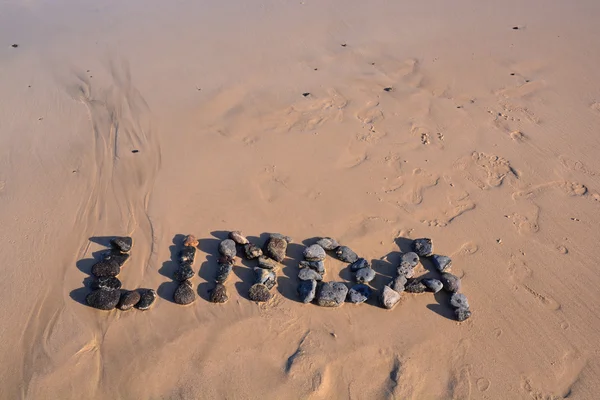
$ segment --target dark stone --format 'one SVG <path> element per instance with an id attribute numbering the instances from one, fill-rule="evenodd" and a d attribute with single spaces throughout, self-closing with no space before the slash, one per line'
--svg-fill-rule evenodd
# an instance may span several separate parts
<path id="1" fill-rule="evenodd" d="M 358 304 L 365 302 L 370 297 L 372 292 L 370 288 L 366 285 L 362 284 L 359 284 L 352 287 L 349 291 L 347 297 L 347 301 L 351 303 Z"/>
<path id="2" fill-rule="evenodd" d="M 336 251 L 336 255 L 338 259 L 344 262 L 351 263 L 353 263 L 359 259 L 358 255 L 348 247 L 346 246 L 339 246 Z"/>
<path id="3" fill-rule="evenodd" d="M 322 275 L 326 274 L 325 273 L 325 268 L 324 261 L 300 261 L 300 268 L 308 268 L 312 269 Z"/>
<path id="4" fill-rule="evenodd" d="M 198 240 L 195 236 L 190 234 L 191 235 L 186 236 L 186 237 L 183 243 L 184 246 L 195 247 L 196 247 L 199 245 L 199 241 Z"/>
<path id="5" fill-rule="evenodd" d="M 239 231 L 233 231 L 229 233 L 229 239 L 233 240 L 236 243 L 240 245 L 245 245 L 249 243 L 248 239 Z"/>
<path id="6" fill-rule="evenodd" d="M 421 281 L 424 284 L 428 290 L 434 293 L 438 293 L 443 287 L 443 285 L 441 281 L 437 279 L 426 278 Z"/>
<path id="7" fill-rule="evenodd" d="M 391 87 L 387 87 L 383 89 L 383 90 L 387 92 L 390 92 L 394 89 Z"/>
<path id="8" fill-rule="evenodd" d="M 433 255 L 432 257 L 432 261 L 435 267 L 439 272 L 443 272 L 447 269 L 451 267 L 452 263 L 452 261 L 450 257 L 439 255 Z"/>
<path id="9" fill-rule="evenodd" d="M 423 293 L 428 288 L 418 279 L 409 279 L 406 284 L 405 287 L 405 291 L 409 293 Z"/>
<path id="10" fill-rule="evenodd" d="M 226 282 L 232 270 L 233 266 L 228 264 L 220 264 L 217 272 L 216 281 L 217 283 L 222 284 Z"/>
<path id="11" fill-rule="evenodd" d="M 263 253 L 261 249 L 257 246 L 251 243 L 248 243 L 244 245 L 244 251 L 247 259 L 255 259 L 263 255 Z"/>
<path id="12" fill-rule="evenodd" d="M 119 279 L 115 277 L 110 276 L 108 277 L 103 277 L 99 278 L 92 282 L 91 287 L 94 290 L 102 289 L 107 290 L 117 290 L 121 289 L 122 285 Z"/>
<path id="13" fill-rule="evenodd" d="M 371 268 L 362 268 L 357 271 L 355 275 L 355 278 L 358 283 L 366 283 L 370 282 L 374 279 L 376 275 L 375 271 Z"/>
<path id="14" fill-rule="evenodd" d="M 454 293 L 459 291 L 461 286 L 461 279 L 456 276 L 452 274 L 448 273 L 443 273 L 440 279 L 442 283 L 444 288 L 446 291 Z"/>
<path id="15" fill-rule="evenodd" d="M 339 247 L 339 243 L 334 239 L 329 237 L 324 237 L 319 239 L 316 243 L 324 249 L 328 251 L 332 251 Z"/>
<path id="16" fill-rule="evenodd" d="M 271 237 L 268 242 L 266 248 L 266 255 L 278 262 L 282 262 L 285 259 L 288 242 L 284 239 L 275 237 Z"/>
<path id="17" fill-rule="evenodd" d="M 193 247 L 189 246 L 185 246 L 180 250 L 178 260 L 180 264 L 188 263 L 192 265 L 195 259 L 196 249 Z"/>
<path id="18" fill-rule="evenodd" d="M 298 278 L 303 281 L 311 280 L 320 281 L 323 279 L 322 275 L 320 274 L 316 271 L 310 268 L 301 268 L 298 274 Z"/>
<path id="19" fill-rule="evenodd" d="M 234 258 L 236 256 L 237 252 L 236 247 L 236 243 L 231 239 L 226 239 L 222 241 L 221 241 L 219 245 L 219 250 L 220 254 Z"/>
<path id="20" fill-rule="evenodd" d="M 321 246 L 317 244 L 314 244 L 304 249 L 303 255 L 306 261 L 321 261 L 325 259 L 326 258 L 326 254 L 325 250 Z"/>
<path id="21" fill-rule="evenodd" d="M 132 244 L 132 238 L 130 237 L 116 237 L 110 240 L 110 242 L 111 246 L 116 249 L 120 250 L 122 252 L 127 253 L 131 250 Z"/>
<path id="22" fill-rule="evenodd" d="M 117 308 L 122 311 L 128 310 L 132 308 L 139 302 L 140 298 L 140 294 L 136 291 L 123 291 L 120 295 L 120 299 L 117 305 Z"/>
<path id="23" fill-rule="evenodd" d="M 455 308 L 461 308 L 470 309 L 469 304 L 467 298 L 464 294 L 458 293 L 454 293 L 451 297 L 450 301 L 451 305 Z"/>
<path id="24" fill-rule="evenodd" d="M 417 266 L 419 262 L 419 256 L 414 252 L 408 252 L 406 253 L 402 253 L 400 259 L 400 264 L 404 263 L 411 266 L 413 268 Z"/>
<path id="25" fill-rule="evenodd" d="M 235 262 L 234 257 L 226 256 L 221 255 L 217 260 L 218 264 L 223 265 L 229 265 L 233 266 Z"/>
<path id="26" fill-rule="evenodd" d="M 263 255 L 258 258 L 258 265 L 260 268 L 277 270 L 280 268 L 280 264 L 278 263 L 274 260 L 270 258 Z"/>
<path id="27" fill-rule="evenodd" d="M 115 308 L 119 301 L 120 297 L 120 292 L 117 290 L 111 290 L 99 289 L 95 290 L 86 296 L 86 303 L 90 306 L 97 309 L 104 310 L 111 310 Z"/>
<path id="28" fill-rule="evenodd" d="M 105 277 L 112 277 L 117 276 L 120 272 L 120 267 L 118 263 L 113 260 L 109 261 L 102 261 L 95 264 L 92 268 L 91 272 L 94 276 L 98 278 Z"/>
<path id="29" fill-rule="evenodd" d="M 382 291 L 380 295 L 380 302 L 383 307 L 387 309 L 391 309 L 399 302 L 401 298 L 401 294 L 395 291 L 388 286 L 384 286 Z"/>
<path id="30" fill-rule="evenodd" d="M 252 286 L 249 291 L 249 298 L 254 301 L 259 302 L 266 302 L 271 299 L 272 295 L 269 290 L 265 285 L 257 283 Z"/>
<path id="31" fill-rule="evenodd" d="M 222 284 L 218 284 L 211 290 L 210 295 L 210 301 L 214 303 L 225 303 L 229 300 L 226 287 Z"/>
<path id="32" fill-rule="evenodd" d="M 318 305 L 324 307 L 337 307 L 341 306 L 344 302 L 347 296 L 348 290 L 347 286 L 343 283 L 339 282 L 327 282 L 322 285 L 318 295 L 317 300 Z"/>
<path id="33" fill-rule="evenodd" d="M 397 269 L 397 272 L 398 276 L 403 276 L 407 278 L 412 278 L 414 275 L 414 268 L 407 263 L 403 261 Z"/>
<path id="34" fill-rule="evenodd" d="M 430 257 L 433 253 L 433 245 L 431 239 L 427 238 L 421 238 L 415 239 L 412 243 L 412 250 L 416 253 L 421 257 Z"/>
<path id="35" fill-rule="evenodd" d="M 387 285 L 395 291 L 399 293 L 403 292 L 405 288 L 406 282 L 407 284 L 407 279 L 405 276 L 399 275 L 387 284 Z"/>
<path id="36" fill-rule="evenodd" d="M 182 282 L 192 278 L 195 274 L 195 272 L 192 268 L 190 262 L 183 264 L 174 272 L 173 279 L 176 281 Z"/>
<path id="37" fill-rule="evenodd" d="M 471 317 L 471 312 L 469 309 L 465 308 L 459 308 L 455 310 L 455 313 L 456 317 L 459 322 L 462 322 Z"/>
<path id="38" fill-rule="evenodd" d="M 310 303 L 314 299 L 316 292 L 317 284 L 315 280 L 309 280 L 305 281 L 301 281 L 298 285 L 297 290 L 298 295 L 300 299 L 303 303 Z"/>
<path id="39" fill-rule="evenodd" d="M 123 266 L 128 259 L 130 255 L 127 253 L 123 253 L 117 250 L 113 249 L 112 249 L 103 253 L 102 261 L 113 261 L 117 263 L 120 267 Z"/>
<path id="40" fill-rule="evenodd" d="M 181 305 L 186 305 L 190 304 L 196 300 L 196 296 L 192 287 L 192 283 L 188 280 L 181 282 L 175 291 L 173 297 L 174 302 Z"/>
<path id="41" fill-rule="evenodd" d="M 275 286 L 276 282 L 276 273 L 272 270 L 265 269 L 258 267 L 254 267 L 255 279 L 255 283 L 263 284 L 270 290 Z"/>
<path id="42" fill-rule="evenodd" d="M 293 242 L 293 240 L 291 237 L 283 235 L 279 233 L 271 233 L 270 235 L 270 239 L 274 239 L 273 238 L 277 239 L 281 239 L 285 240 L 288 244 Z"/>
<path id="43" fill-rule="evenodd" d="M 369 262 L 367 260 L 363 258 L 359 258 L 359 259 L 349 265 L 350 271 L 355 272 L 361 269 L 365 268 L 369 268 L 370 266 Z"/>
<path id="44" fill-rule="evenodd" d="M 157 297 L 157 292 L 153 289 L 138 289 L 140 294 L 140 298 L 139 302 L 134 306 L 140 310 L 146 310 L 150 308 L 153 304 Z"/>

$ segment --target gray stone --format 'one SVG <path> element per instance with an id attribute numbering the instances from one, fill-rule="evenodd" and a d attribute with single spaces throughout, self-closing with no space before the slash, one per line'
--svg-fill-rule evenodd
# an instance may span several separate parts
<path id="1" fill-rule="evenodd" d="M 266 248 L 266 255 L 278 262 L 282 262 L 285 259 L 286 255 L 287 246 L 288 242 L 284 239 L 275 237 L 269 238 Z"/>
<path id="2" fill-rule="evenodd" d="M 122 252 L 127 253 L 131 250 L 132 246 L 132 238 L 130 237 L 116 237 L 112 239 L 111 238 L 110 243 L 113 248 L 117 249 Z"/>
<path id="3" fill-rule="evenodd" d="M 303 303 L 310 303 L 314 299 L 316 292 L 317 284 L 315 280 L 309 280 L 307 281 L 301 281 L 298 285 L 297 290 L 299 298 Z"/>
<path id="4" fill-rule="evenodd" d="M 334 239 L 329 237 L 322 237 L 315 243 L 319 245 L 324 249 L 328 251 L 332 251 L 339 247 L 339 243 Z"/>
<path id="5" fill-rule="evenodd" d="M 117 305 L 119 301 L 120 297 L 120 292 L 116 290 L 97 289 L 90 293 L 86 297 L 86 303 L 90 306 L 97 309 L 104 310 L 110 310 L 114 309 Z"/>
<path id="6" fill-rule="evenodd" d="M 401 263 L 399 267 L 397 268 L 397 272 L 398 276 L 403 276 L 407 278 L 412 278 L 414 275 L 414 268 L 408 264 L 406 263 Z"/>
<path id="7" fill-rule="evenodd" d="M 233 240 L 229 239 L 224 239 L 226 240 L 221 241 L 219 245 L 219 252 L 224 256 L 232 257 L 233 258 L 236 256 L 237 252 L 236 248 L 236 244 Z"/>
<path id="8" fill-rule="evenodd" d="M 216 282 L 221 284 L 226 282 L 232 270 L 233 266 L 229 264 L 220 264 L 218 269 L 216 278 Z"/>
<path id="9" fill-rule="evenodd" d="M 370 288 L 366 285 L 362 284 L 359 284 L 352 287 L 349 291 L 347 297 L 347 301 L 351 303 L 358 304 L 365 302 L 370 297 L 372 292 Z"/>
<path id="10" fill-rule="evenodd" d="M 177 288 L 174 293 L 173 299 L 175 303 L 182 305 L 186 305 L 190 304 L 194 302 L 196 298 L 196 296 L 192 287 L 192 283 L 188 280 L 181 282 Z"/>
<path id="11" fill-rule="evenodd" d="M 112 260 L 110 261 L 102 261 L 95 264 L 92 268 L 91 272 L 94 276 L 98 278 L 105 277 L 112 277 L 117 276 L 120 272 L 120 267 L 116 261 Z"/>
<path id="12" fill-rule="evenodd" d="M 421 280 L 421 282 L 425 285 L 428 290 L 434 293 L 438 293 L 443 287 L 443 285 L 441 281 L 437 279 L 427 278 Z"/>
<path id="13" fill-rule="evenodd" d="M 391 309 L 399 302 L 401 298 L 401 294 L 395 291 L 388 286 L 384 286 L 380 296 L 380 302 L 383 307 L 387 309 Z"/>
<path id="14" fill-rule="evenodd" d="M 309 268 L 314 270 L 320 274 L 323 275 L 325 274 L 325 266 L 324 261 L 300 261 L 300 268 Z"/>
<path id="15" fill-rule="evenodd" d="M 248 239 L 239 231 L 231 231 L 229 234 L 229 239 L 233 240 L 236 243 L 240 245 L 244 245 L 249 243 Z"/>
<path id="16" fill-rule="evenodd" d="M 452 274 L 448 273 L 443 273 L 440 280 L 443 284 L 443 286 L 446 291 L 454 293 L 459 291 L 461 287 L 461 282 L 460 278 Z"/>
<path id="17" fill-rule="evenodd" d="M 261 268 L 267 269 L 278 270 L 280 269 L 281 265 L 274 260 L 270 258 L 263 255 L 258 258 L 258 266 Z"/>
<path id="18" fill-rule="evenodd" d="M 91 287 L 94 290 L 100 289 L 109 290 L 117 290 L 121 289 L 122 285 L 118 278 L 109 276 L 110 277 L 103 277 L 99 278 L 92 282 Z"/>
<path id="19" fill-rule="evenodd" d="M 452 262 L 452 261 L 449 257 L 441 255 L 435 255 L 435 253 L 432 257 L 432 261 L 436 269 L 440 272 L 444 272 L 446 269 L 451 268 Z"/>
<path id="20" fill-rule="evenodd" d="M 323 284 L 321 288 L 317 297 L 317 302 L 319 306 L 326 307 L 337 307 L 341 306 L 344 302 L 347 296 L 348 290 L 347 286 L 343 283 L 339 282 L 328 282 Z"/>
<path id="21" fill-rule="evenodd" d="M 120 295 L 120 299 L 116 307 L 122 311 L 126 311 L 132 308 L 139 302 L 140 298 L 140 294 L 136 291 L 123 291 Z"/>
<path id="22" fill-rule="evenodd" d="M 217 262 L 218 264 L 223 265 L 228 265 L 233 266 L 235 262 L 235 261 L 234 257 L 227 256 L 223 255 L 222 255 L 218 258 Z"/>
<path id="23" fill-rule="evenodd" d="M 303 255 L 306 261 L 321 261 L 325 259 L 326 257 L 326 253 L 324 249 L 319 245 L 318 244 L 314 244 L 304 249 Z"/>
<path id="24" fill-rule="evenodd" d="M 273 238 L 277 239 L 281 239 L 285 240 L 288 244 L 293 242 L 293 240 L 291 237 L 283 235 L 279 233 L 271 233 L 270 235 L 270 239 L 274 239 Z"/>
<path id="25" fill-rule="evenodd" d="M 338 259 L 344 262 L 351 263 L 353 263 L 359 259 L 358 255 L 348 247 L 346 246 L 341 246 L 336 249 L 336 255 Z"/>
<path id="26" fill-rule="evenodd" d="M 459 322 L 462 322 L 471 317 L 471 312 L 469 309 L 465 308 L 457 308 L 455 311 L 455 313 L 456 317 Z"/>
<path id="27" fill-rule="evenodd" d="M 363 258 L 359 258 L 354 262 L 349 265 L 350 271 L 355 272 L 361 269 L 365 268 L 369 268 L 370 266 L 369 262 L 365 259 Z"/>
<path id="28" fill-rule="evenodd" d="M 131 256 L 127 253 L 123 253 L 117 250 L 113 249 L 104 252 L 102 260 L 105 261 L 111 261 L 116 262 L 121 268 L 129 258 Z"/>
<path id="29" fill-rule="evenodd" d="M 249 291 L 249 297 L 252 301 L 261 302 L 266 302 L 271 299 L 272 295 L 267 287 L 268 286 L 258 283 L 252 286 Z"/>
<path id="30" fill-rule="evenodd" d="M 265 269 L 258 267 L 254 267 L 255 279 L 255 283 L 263 284 L 270 290 L 275 286 L 276 282 L 276 273 L 272 270 Z"/>
<path id="31" fill-rule="evenodd" d="M 423 293 L 428 288 L 418 279 L 409 279 L 406 285 L 405 286 L 405 291 L 409 293 Z"/>
<path id="32" fill-rule="evenodd" d="M 412 243 L 412 247 L 414 252 L 418 254 L 421 257 L 430 257 L 433 253 L 433 245 L 431 239 L 427 238 L 421 238 L 415 239 Z"/>
<path id="33" fill-rule="evenodd" d="M 375 271 L 371 268 L 362 268 L 357 271 L 355 275 L 355 278 L 358 283 L 366 283 L 370 282 L 374 279 L 376 275 Z"/>
<path id="34" fill-rule="evenodd" d="M 228 297 L 227 288 L 222 284 L 218 284 L 211 290 L 210 295 L 210 302 L 222 304 L 227 302 L 229 298 Z"/>
<path id="35" fill-rule="evenodd" d="M 467 298 L 464 294 L 460 293 L 453 293 L 450 299 L 450 302 L 453 307 L 458 308 L 464 308 L 469 309 L 469 304 Z"/>
<path id="36" fill-rule="evenodd" d="M 195 259 L 196 249 L 197 248 L 189 246 L 185 246 L 180 250 L 178 260 L 180 264 L 193 264 Z"/>
<path id="37" fill-rule="evenodd" d="M 406 284 L 407 283 L 407 279 L 404 275 L 399 275 L 391 281 L 388 285 L 391 288 L 395 291 L 399 293 L 403 292 Z"/>
<path id="38" fill-rule="evenodd" d="M 255 259 L 263 255 L 263 253 L 261 249 L 257 246 L 251 243 L 248 243 L 244 245 L 244 251 L 247 259 Z"/>
<path id="39" fill-rule="evenodd" d="M 157 292 L 153 289 L 138 289 L 140 296 L 140 301 L 134 306 L 140 310 L 146 310 L 150 308 L 153 304 L 157 297 Z"/>
<path id="40" fill-rule="evenodd" d="M 400 257 L 400 264 L 404 263 L 411 266 L 413 268 L 417 266 L 419 262 L 419 256 L 414 252 L 408 252 L 406 253 L 402 253 Z"/>
<path id="41" fill-rule="evenodd" d="M 310 268 L 300 268 L 298 275 L 299 279 L 304 281 L 308 280 L 312 280 L 321 281 L 323 278 L 321 274 L 320 274 L 316 271 Z"/>
<path id="42" fill-rule="evenodd" d="M 176 281 L 182 282 L 192 278 L 195 274 L 195 272 L 192 268 L 190 262 L 183 264 L 175 271 L 173 275 L 173 279 Z"/>

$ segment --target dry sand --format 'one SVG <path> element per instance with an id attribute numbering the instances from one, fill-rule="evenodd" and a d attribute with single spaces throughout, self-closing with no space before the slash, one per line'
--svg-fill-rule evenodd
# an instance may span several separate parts
<path id="1" fill-rule="evenodd" d="M 0 396 L 4 399 L 384 399 L 595 399 L 600 389 L 600 314 L 598 238 L 600 222 L 600 1 L 572 1 L 313 1 L 210 2 L 98 1 L 4 1 L 0 6 L 0 268 Z M 295 295 L 297 264 L 305 240 L 322 235 L 333 236 L 371 261 L 379 274 L 372 286 L 380 289 L 389 279 L 406 238 L 431 237 L 438 253 L 451 255 L 474 312 L 464 324 L 454 321 L 445 295 L 409 295 L 391 312 L 370 304 L 329 309 L 298 303 Z M 271 302 L 259 305 L 245 299 L 253 277 L 247 265 L 236 266 L 228 304 L 214 305 L 205 300 L 215 273 L 214 254 L 225 231 L 236 229 L 263 240 L 266 232 L 281 232 L 295 238 Z M 156 288 L 161 297 L 150 311 L 104 312 L 82 305 L 90 266 L 104 236 L 129 234 L 134 238 L 133 256 L 120 275 L 125 288 Z M 172 303 L 171 254 L 181 233 L 201 237 L 194 281 L 200 299 L 185 308 Z M 350 276 L 342 263 L 329 259 L 326 280 L 347 280 Z"/>

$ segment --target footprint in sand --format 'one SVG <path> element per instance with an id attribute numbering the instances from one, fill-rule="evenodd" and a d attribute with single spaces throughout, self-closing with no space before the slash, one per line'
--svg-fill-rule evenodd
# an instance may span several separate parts
<path id="1" fill-rule="evenodd" d="M 437 185 L 439 180 L 439 176 L 425 171 L 419 168 L 413 170 L 409 185 L 411 187 L 408 201 L 412 204 L 415 205 L 421 204 L 423 200 L 423 193 L 425 189 L 432 187 Z"/>
<path id="2" fill-rule="evenodd" d="M 555 400 L 569 398 L 574 395 L 574 386 L 581 378 L 582 372 L 587 364 L 587 360 L 582 357 L 576 350 L 565 352 L 560 360 L 551 363 L 552 367 L 549 371 L 545 371 L 544 376 L 540 379 L 544 383 L 536 382 L 532 377 L 522 376 L 521 388 L 531 397 L 535 399 L 548 399 Z M 575 395 L 574 397 L 580 398 Z"/>
<path id="3" fill-rule="evenodd" d="M 314 130 L 326 122 L 332 120 L 340 122 L 343 120 L 343 112 L 348 103 L 347 99 L 332 88 L 327 91 L 327 95 L 323 97 L 319 97 L 312 95 L 303 99 L 282 111 L 278 112 L 274 119 L 280 121 L 280 127 L 288 131 L 294 130 L 305 131 L 309 131 Z"/>
<path id="4" fill-rule="evenodd" d="M 520 234 L 526 235 L 535 233 L 539 232 L 539 217 L 540 209 L 536 204 L 531 203 L 532 210 L 526 213 L 514 213 L 508 217 L 512 222 L 515 227 Z"/>
<path id="5" fill-rule="evenodd" d="M 255 183 L 258 187 L 259 192 L 262 199 L 267 202 L 272 202 L 277 200 L 285 192 L 289 190 L 287 179 L 277 172 L 276 165 L 265 167 Z"/>
<path id="6" fill-rule="evenodd" d="M 379 108 L 379 102 L 374 100 L 375 101 L 369 101 L 364 108 L 363 108 L 356 113 L 356 117 L 362 124 L 367 125 L 372 125 L 384 119 L 384 114 Z"/>
<path id="7" fill-rule="evenodd" d="M 441 210 L 441 215 L 434 219 L 430 220 L 421 220 L 422 223 L 432 227 L 444 227 L 451 223 L 454 220 L 465 213 L 476 208 L 476 204 L 470 200 L 470 196 L 468 192 L 458 189 L 452 184 L 447 196 L 448 206 Z M 447 179 L 446 182 L 450 182 Z"/>
<path id="8" fill-rule="evenodd" d="M 576 172 L 580 172 L 590 176 L 596 176 L 600 174 L 599 172 L 593 170 L 584 164 L 582 161 L 569 159 L 566 155 L 561 155 L 558 157 L 562 166 L 568 169 Z"/>
<path id="9" fill-rule="evenodd" d="M 478 152 L 474 152 L 469 156 L 463 157 L 455 162 L 455 168 L 462 172 L 466 179 L 472 182 L 481 189 L 484 190 L 500 186 L 506 178 L 511 177 L 517 179 L 519 178 L 518 174 L 511 166 L 509 161 L 501 157 Z"/>
<path id="10" fill-rule="evenodd" d="M 528 198 L 530 199 L 543 192 L 550 189 L 558 189 L 570 196 L 584 196 L 588 191 L 586 186 L 578 182 L 560 181 L 554 181 L 546 183 L 532 186 L 525 190 L 518 191 L 513 193 L 512 198 L 517 201 L 520 198 Z"/>
<path id="11" fill-rule="evenodd" d="M 467 400 L 471 398 L 472 385 L 471 380 L 471 366 L 464 363 L 465 361 L 466 355 L 470 347 L 470 341 L 467 339 L 462 339 L 453 351 L 452 360 L 452 375 L 449 382 L 449 386 L 452 397 L 453 400 Z"/>
<path id="12" fill-rule="evenodd" d="M 529 96 L 535 94 L 545 87 L 545 82 L 540 80 L 541 81 L 530 81 L 516 87 L 502 89 L 496 92 L 496 94 L 507 98 L 521 98 Z"/>
<path id="13" fill-rule="evenodd" d="M 600 103 L 596 102 L 595 102 L 591 104 L 590 107 L 591 110 L 600 114 Z"/>
<path id="14" fill-rule="evenodd" d="M 561 309 L 561 304 L 556 301 L 555 299 L 548 295 L 543 293 L 534 287 L 535 282 L 533 282 L 533 272 L 524 261 L 519 259 L 515 256 L 511 255 L 508 268 L 509 276 L 512 281 L 517 285 L 515 289 L 522 288 L 543 306 L 554 311 Z"/>

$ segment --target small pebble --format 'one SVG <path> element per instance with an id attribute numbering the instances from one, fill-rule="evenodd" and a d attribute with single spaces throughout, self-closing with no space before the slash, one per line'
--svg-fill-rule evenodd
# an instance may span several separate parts
<path id="1" fill-rule="evenodd" d="M 269 290 L 265 285 L 257 283 L 252 286 L 249 291 L 249 297 L 252 301 L 261 302 L 266 302 L 271 299 L 272 295 Z"/>
<path id="2" fill-rule="evenodd" d="M 173 277 L 175 281 L 177 281 L 182 282 L 192 278 L 195 274 L 195 271 L 191 268 L 191 263 L 188 262 L 183 264 L 174 272 Z"/>
<path id="3" fill-rule="evenodd" d="M 329 237 L 321 237 L 316 243 L 324 249 L 328 251 L 332 251 L 339 247 L 339 243 L 334 239 Z"/>
<path id="4" fill-rule="evenodd" d="M 384 286 L 380 296 L 380 301 L 382 306 L 387 309 L 391 309 L 400 301 L 401 297 L 400 293 L 397 292 L 388 286 Z"/>
<path id="5" fill-rule="evenodd" d="M 249 243 L 248 239 L 239 231 L 233 231 L 229 233 L 229 238 L 239 245 L 245 245 Z"/>
<path id="6" fill-rule="evenodd" d="M 113 261 L 117 263 L 121 268 L 129 258 L 130 255 L 127 253 L 123 253 L 117 250 L 112 249 L 105 252 L 104 253 L 102 259 L 104 261 Z"/>
<path id="7" fill-rule="evenodd" d="M 111 245 L 122 252 L 127 253 L 131 250 L 132 244 L 132 238 L 130 237 L 116 237 L 112 239 L 111 238 L 110 243 Z"/>
<path id="8" fill-rule="evenodd" d="M 237 252 L 236 248 L 236 244 L 233 240 L 229 239 L 224 239 L 226 240 L 221 241 L 219 245 L 219 251 L 221 255 L 232 257 L 232 258 L 236 256 Z"/>
<path id="9" fill-rule="evenodd" d="M 449 257 L 441 255 L 433 255 L 432 258 L 433 263 L 435 267 L 439 272 L 443 272 L 447 269 L 451 268 L 452 262 L 452 261 Z"/>
<path id="10" fill-rule="evenodd" d="M 405 286 L 405 291 L 409 293 L 423 293 L 427 289 L 426 287 L 420 280 L 416 279 L 409 279 L 406 285 Z"/>
<path id="11" fill-rule="evenodd" d="M 184 246 L 197 247 L 199 243 L 198 239 L 193 235 L 187 235 L 185 239 L 183 244 Z"/>
<path id="12" fill-rule="evenodd" d="M 156 300 L 157 294 L 154 289 L 138 289 L 140 296 L 140 301 L 134 306 L 140 310 L 146 310 L 150 308 Z"/>
<path id="13" fill-rule="evenodd" d="M 407 278 L 403 275 L 399 275 L 391 281 L 388 285 L 391 288 L 395 291 L 399 293 L 403 292 L 405 288 L 405 286 L 407 282 Z"/>
<path id="14" fill-rule="evenodd" d="M 299 298 L 302 302 L 306 304 L 311 302 L 314 298 L 316 293 L 317 284 L 315 280 L 310 280 L 306 281 L 302 281 L 298 284 L 297 291 Z"/>
<path id="15" fill-rule="evenodd" d="M 346 246 L 339 246 L 336 251 L 336 255 L 338 259 L 344 262 L 351 263 L 353 263 L 359 259 L 358 255 L 348 247 Z"/>
<path id="16" fill-rule="evenodd" d="M 352 272 L 356 272 L 364 268 L 369 268 L 370 266 L 369 262 L 365 259 L 363 258 L 359 258 L 354 262 L 349 265 L 349 267 Z"/>
<path id="17" fill-rule="evenodd" d="M 464 294 L 460 293 L 455 293 L 451 296 L 450 301 L 451 305 L 456 308 L 464 308 L 469 309 L 469 304 L 467 298 Z"/>
<path id="18" fill-rule="evenodd" d="M 324 248 L 317 244 L 314 244 L 304 249 L 304 251 L 303 255 L 306 261 L 321 261 L 325 259 L 326 257 L 326 253 L 324 249 Z"/>
<path id="19" fill-rule="evenodd" d="M 272 270 L 265 269 L 258 267 L 254 267 L 255 279 L 255 283 L 263 284 L 270 290 L 275 286 L 276 282 L 276 273 Z"/>
<path id="20" fill-rule="evenodd" d="M 94 276 L 98 278 L 105 277 L 112 277 L 117 276 L 120 272 L 120 267 L 117 262 L 110 260 L 112 261 L 102 261 L 97 263 L 92 267 L 91 272 Z"/>
<path id="21" fill-rule="evenodd" d="M 218 270 L 216 278 L 216 282 L 220 284 L 222 284 L 226 282 L 232 270 L 233 266 L 229 264 L 220 264 Z"/>
<path id="22" fill-rule="evenodd" d="M 86 303 L 90 306 L 97 309 L 104 310 L 110 310 L 114 309 L 117 305 L 119 301 L 120 297 L 120 292 L 116 290 L 97 289 L 92 292 L 86 296 Z"/>
<path id="23" fill-rule="evenodd" d="M 320 274 L 323 275 L 325 274 L 325 266 L 324 261 L 300 261 L 300 268 L 309 268 L 314 270 Z"/>
<path id="24" fill-rule="evenodd" d="M 448 273 L 443 273 L 440 280 L 443 284 L 444 289 L 449 292 L 453 292 L 454 293 L 459 291 L 461 286 L 461 282 L 460 278 L 452 274 Z"/>
<path id="25" fill-rule="evenodd" d="M 288 236 L 283 235 L 278 233 L 271 233 L 270 235 L 270 239 L 274 239 L 273 238 L 277 239 L 281 239 L 285 240 L 288 244 L 293 242 L 292 238 Z"/>
<path id="26" fill-rule="evenodd" d="M 255 259 L 263 255 L 263 253 L 261 249 L 257 246 L 253 244 L 249 243 L 248 243 L 244 245 L 244 251 L 247 259 Z"/>
<path id="27" fill-rule="evenodd" d="M 271 258 L 278 262 L 282 262 L 285 259 L 287 247 L 288 242 L 284 238 L 273 237 L 269 239 L 266 248 L 266 254 Z"/>
<path id="28" fill-rule="evenodd" d="M 180 264 L 184 264 L 186 263 L 193 264 L 195 257 L 196 251 L 195 247 L 185 246 L 180 250 L 178 260 Z"/>
<path id="29" fill-rule="evenodd" d="M 416 239 L 412 242 L 412 247 L 414 252 L 418 254 L 421 257 L 430 257 L 433 253 L 433 245 L 431 239 L 427 238 L 422 238 Z"/>
<path id="30" fill-rule="evenodd" d="M 136 291 L 123 291 L 120 295 L 120 299 L 116 307 L 122 311 L 126 311 L 132 308 L 139 302 L 140 298 L 140 294 Z"/>
<path id="31" fill-rule="evenodd" d="M 274 260 L 270 258 L 263 255 L 258 258 L 258 266 L 261 268 L 279 270 L 281 265 Z"/>
<path id="32" fill-rule="evenodd" d="M 419 262 L 419 256 L 414 252 L 409 252 L 401 254 L 400 259 L 400 264 L 404 263 L 411 266 L 413 268 L 417 266 Z"/>
<path id="33" fill-rule="evenodd" d="M 348 290 L 347 286 L 343 283 L 339 282 L 328 282 L 323 284 L 321 288 L 317 297 L 317 302 L 319 306 L 326 307 L 337 307 L 341 306 L 344 302 L 347 296 Z"/>
<path id="34" fill-rule="evenodd" d="M 459 308 L 455 310 L 455 314 L 459 322 L 462 322 L 471 317 L 471 312 L 469 309 L 463 308 Z"/>
<path id="35" fill-rule="evenodd" d="M 186 305 L 190 304 L 194 302 L 196 298 L 196 296 L 192 287 L 192 283 L 188 280 L 181 282 L 177 288 L 174 293 L 174 297 L 173 298 L 175 303 L 182 305 Z"/>
<path id="36" fill-rule="evenodd" d="M 371 289 L 367 285 L 359 284 L 352 287 L 349 291 L 347 297 L 347 301 L 354 304 L 359 304 L 365 302 L 371 295 Z"/>
<path id="37" fill-rule="evenodd" d="M 321 274 L 320 274 L 316 271 L 310 268 L 300 268 L 298 275 L 298 278 L 303 281 L 311 280 L 322 281 L 323 278 Z"/>
<path id="38" fill-rule="evenodd" d="M 437 279 L 426 278 L 421 281 L 425 286 L 426 286 L 428 290 L 434 293 L 438 293 L 439 291 L 443 289 L 443 285 L 441 281 Z"/>
<path id="39" fill-rule="evenodd" d="M 102 277 L 92 282 L 91 287 L 94 290 L 100 289 L 109 290 L 118 290 L 122 288 L 122 284 L 118 278 L 110 276 L 106 277 Z"/>
<path id="40" fill-rule="evenodd" d="M 356 273 L 355 278 L 358 283 L 366 283 L 370 282 L 374 279 L 376 275 L 375 271 L 371 268 L 361 268 L 363 269 L 359 269 Z"/>
<path id="41" fill-rule="evenodd" d="M 407 278 L 412 278 L 414 275 L 414 268 L 409 265 L 410 264 L 405 263 L 401 263 L 401 265 L 397 268 L 397 272 L 398 276 L 403 276 Z"/>
<path id="42" fill-rule="evenodd" d="M 229 300 L 226 287 L 222 284 L 218 284 L 211 290 L 210 295 L 210 301 L 214 303 L 221 303 L 219 304 L 225 303 Z"/>

